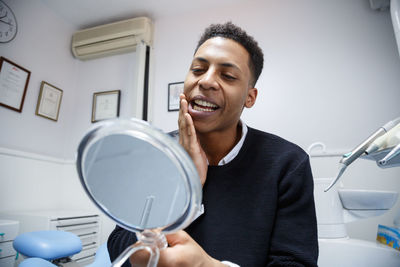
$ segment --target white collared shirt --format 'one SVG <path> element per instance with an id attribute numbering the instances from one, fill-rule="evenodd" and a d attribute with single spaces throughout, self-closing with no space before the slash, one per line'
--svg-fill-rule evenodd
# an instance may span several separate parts
<path id="1" fill-rule="evenodd" d="M 242 133 L 241 137 L 239 141 L 231 151 L 223 158 L 219 161 L 218 166 L 221 166 L 226 164 L 233 160 L 238 154 L 240 150 L 241 149 L 247 134 L 248 130 L 248 128 L 245 123 L 241 122 L 243 121 L 241 120 L 238 122 L 241 124 L 242 128 Z M 179 142 L 179 130 L 175 130 L 175 131 L 168 133 L 172 138 L 176 140 L 176 142 Z M 209 165 L 208 158 L 207 160 L 207 164 Z"/>
<path id="2" fill-rule="evenodd" d="M 242 126 L 242 134 L 241 138 L 237 144 L 235 146 L 224 158 L 219 161 L 218 166 L 221 166 L 226 164 L 233 160 L 238 154 L 244 142 L 245 138 L 247 134 L 248 129 L 245 123 L 243 123 L 240 119 L 240 122 L 239 122 Z"/>

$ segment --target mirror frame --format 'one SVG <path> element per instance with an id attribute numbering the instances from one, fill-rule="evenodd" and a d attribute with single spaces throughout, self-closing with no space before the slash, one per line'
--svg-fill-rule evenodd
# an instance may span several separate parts
<path id="1" fill-rule="evenodd" d="M 110 135 L 119 134 L 131 136 L 135 138 L 140 139 L 150 144 L 163 153 L 171 160 L 178 169 L 185 186 L 188 193 L 188 200 L 182 213 L 177 220 L 168 225 L 148 229 L 157 231 L 156 232 L 168 233 L 183 229 L 191 223 L 201 208 L 202 200 L 202 188 L 196 167 L 190 157 L 180 144 L 167 134 L 156 128 L 144 121 L 136 119 L 113 119 L 96 123 L 84 136 L 78 146 L 76 164 L 80 181 L 86 193 L 95 205 L 105 214 L 120 226 L 131 231 L 137 232 L 141 232 L 147 229 L 142 229 L 138 227 L 127 223 L 117 218 L 101 203 L 96 200 L 85 181 L 84 170 L 84 161 L 89 148 L 98 141 Z"/>

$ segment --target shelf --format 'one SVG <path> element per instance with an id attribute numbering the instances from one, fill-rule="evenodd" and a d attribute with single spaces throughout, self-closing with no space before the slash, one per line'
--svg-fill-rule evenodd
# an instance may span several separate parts
<path id="1" fill-rule="evenodd" d="M 375 161 L 377 165 L 381 168 L 385 168 L 400 167 L 400 154 L 398 155 L 387 163 L 387 164 L 383 166 L 378 163 L 378 162 L 386 156 L 394 147 L 393 147 L 391 148 L 390 148 L 375 152 L 368 155 L 365 155 L 360 158 L 362 158 Z"/>

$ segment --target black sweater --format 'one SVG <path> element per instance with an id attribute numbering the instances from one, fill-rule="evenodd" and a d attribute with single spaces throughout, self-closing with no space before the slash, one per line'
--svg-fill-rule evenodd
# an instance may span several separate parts
<path id="1" fill-rule="evenodd" d="M 186 230 L 197 243 L 211 256 L 217 259 L 230 261 L 243 267 L 252 266 L 316 266 L 318 254 L 317 228 L 313 196 L 313 182 L 308 155 L 299 147 L 279 137 L 253 129 L 249 127 L 245 141 L 238 155 L 228 164 L 221 166 L 208 166 L 207 179 L 203 189 L 203 202 L 205 209 L 205 213 L 195 220 Z M 135 235 L 117 226 L 110 236 L 108 242 L 108 248 L 112 261 L 128 246 L 137 241 Z"/>

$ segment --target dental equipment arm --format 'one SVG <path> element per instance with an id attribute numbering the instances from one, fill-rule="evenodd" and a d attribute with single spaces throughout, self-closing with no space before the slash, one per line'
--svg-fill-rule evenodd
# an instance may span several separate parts
<path id="1" fill-rule="evenodd" d="M 324 191 L 326 192 L 336 184 L 336 183 L 342 175 L 348 166 L 363 154 L 366 150 L 376 139 L 384 134 L 400 123 L 400 117 L 399 117 L 395 119 L 391 121 L 390 121 L 376 131 L 354 149 L 351 152 L 344 154 L 342 158 L 339 163 L 339 169 L 338 173 L 336 177 L 331 183 Z"/>

